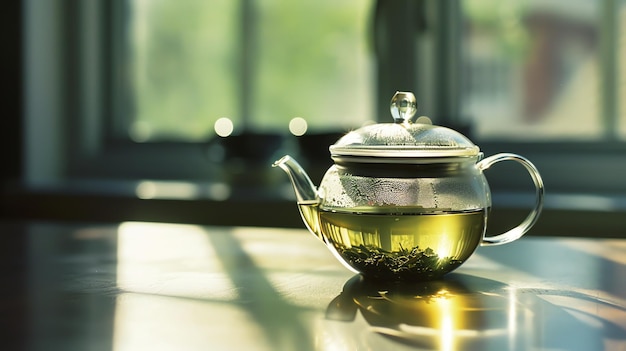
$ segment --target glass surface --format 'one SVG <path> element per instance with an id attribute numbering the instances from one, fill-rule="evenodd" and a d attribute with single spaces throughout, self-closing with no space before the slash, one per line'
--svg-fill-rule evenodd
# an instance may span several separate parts
<path id="1" fill-rule="evenodd" d="M 169 0 L 161 1 L 127 0 L 129 5 L 129 63 L 132 71 L 131 86 L 133 102 L 128 134 L 136 142 L 168 140 L 197 141 L 209 139 L 217 134 L 223 137 L 241 132 L 245 128 L 256 130 L 277 130 L 298 135 L 317 129 L 335 129 L 339 126 L 357 126 L 370 117 L 373 85 L 371 54 L 367 44 L 367 39 L 371 1 L 350 0 L 337 3 L 333 1 L 297 2 L 282 0 L 252 1 L 235 1 Z"/>
<path id="2" fill-rule="evenodd" d="M 470 119 L 475 135 L 481 139 L 497 139 L 527 141 L 538 140 L 595 140 L 603 138 L 607 130 L 615 128 L 601 116 L 603 112 L 601 58 L 602 40 L 602 1 L 525 1 L 463 0 L 464 19 L 463 58 L 464 80 L 462 110 L 465 116 Z"/>

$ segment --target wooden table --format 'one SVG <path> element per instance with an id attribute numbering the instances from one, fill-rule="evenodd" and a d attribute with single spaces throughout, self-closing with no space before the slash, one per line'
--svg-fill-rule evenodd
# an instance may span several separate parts
<path id="1" fill-rule="evenodd" d="M 4 240 L 0 270 L 6 279 L 0 290 L 1 350 L 324 350 L 582 350 L 626 350 L 626 240 L 526 237 L 505 246 L 479 248 L 469 261 L 441 281 L 403 285 L 366 282 L 343 267 L 317 238 L 302 229 L 224 227 L 128 222 L 119 224 L 1 223 L 0 228 Z"/>

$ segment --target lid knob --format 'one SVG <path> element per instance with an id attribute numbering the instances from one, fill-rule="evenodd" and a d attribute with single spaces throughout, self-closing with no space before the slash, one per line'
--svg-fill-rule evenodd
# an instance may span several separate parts
<path id="1" fill-rule="evenodd" d="M 409 92 L 403 92 L 397 91 L 392 98 L 390 107 L 391 113 L 394 119 L 395 123 L 408 123 L 417 111 L 417 106 L 416 99 L 413 93 Z"/>

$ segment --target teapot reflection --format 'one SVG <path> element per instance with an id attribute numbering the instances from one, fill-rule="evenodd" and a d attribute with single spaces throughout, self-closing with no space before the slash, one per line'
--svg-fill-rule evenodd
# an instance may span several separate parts
<path id="1" fill-rule="evenodd" d="M 358 275 L 349 280 L 344 286 L 343 292 L 331 302 L 326 311 L 326 316 L 328 320 L 347 321 L 354 320 L 358 310 L 370 325 L 372 331 L 400 342 L 431 349 L 443 350 L 470 349 L 479 349 L 486 346 L 499 349 L 508 349 L 512 342 L 524 349 L 523 340 L 516 340 L 515 335 L 530 319 L 526 309 L 513 298 L 507 297 L 507 290 L 504 284 L 490 280 L 462 274 L 452 273 L 444 279 L 417 283 L 411 283 L 370 281 Z"/>

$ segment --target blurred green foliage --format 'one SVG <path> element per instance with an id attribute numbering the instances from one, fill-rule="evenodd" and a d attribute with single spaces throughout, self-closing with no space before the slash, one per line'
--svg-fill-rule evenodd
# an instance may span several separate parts
<path id="1" fill-rule="evenodd" d="M 464 14 L 471 26 L 473 31 L 492 38 L 502 55 L 513 61 L 523 60 L 528 53 L 530 39 L 528 31 L 524 24 L 524 17 L 527 15 L 530 8 L 528 0 L 509 0 L 505 1 L 493 0 L 462 0 Z"/>
<path id="2" fill-rule="evenodd" d="M 278 130 L 288 133 L 288 121 L 297 116 L 305 118 L 312 129 L 335 129 L 341 126 L 350 127 L 372 118 L 373 92 L 371 54 L 367 45 L 369 20 L 372 1 L 359 0 L 300 2 L 281 0 L 267 0 L 251 1 L 252 17 L 250 35 L 244 39 L 251 48 L 248 67 L 250 100 L 242 101 L 242 53 L 243 41 L 241 15 L 243 1 L 221 0 L 160 0 L 154 1 L 131 0 L 131 13 L 129 50 L 135 115 L 131 133 L 139 142 L 162 139 L 192 141 L 204 140 L 213 136 L 213 124 L 218 118 L 227 117 L 234 121 L 235 129 Z M 244 103 L 249 103 L 247 116 L 242 116 Z"/>

